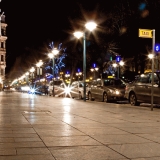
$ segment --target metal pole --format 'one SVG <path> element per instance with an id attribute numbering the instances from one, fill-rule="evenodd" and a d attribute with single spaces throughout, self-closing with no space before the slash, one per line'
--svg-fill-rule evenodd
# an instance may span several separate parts
<path id="1" fill-rule="evenodd" d="M 84 82 L 83 90 L 83 95 L 84 93 L 83 97 L 85 102 L 86 100 L 86 34 L 84 31 L 83 35 L 84 33 L 83 38 L 83 84 Z"/>
<path id="2" fill-rule="evenodd" d="M 153 56 L 152 61 L 152 81 L 151 94 L 151 111 L 153 111 L 153 102 L 154 94 L 153 96 L 154 92 L 153 88 L 154 80 L 154 55 L 155 57 L 154 52 L 155 38 L 155 31 L 153 28 L 153 32 L 152 43 L 152 52 Z"/>
<path id="3" fill-rule="evenodd" d="M 118 63 L 117 74 L 118 79 L 119 77 L 119 65 Z"/>
<path id="4" fill-rule="evenodd" d="M 39 68 L 39 83 L 40 81 L 40 66 Z"/>
<path id="5" fill-rule="evenodd" d="M 54 65 L 55 61 L 54 56 L 52 60 L 53 62 L 53 69 L 52 70 L 53 74 L 52 72 L 53 76 L 53 89 L 52 94 L 53 92 L 53 98 L 55 96 L 54 93 Z"/>

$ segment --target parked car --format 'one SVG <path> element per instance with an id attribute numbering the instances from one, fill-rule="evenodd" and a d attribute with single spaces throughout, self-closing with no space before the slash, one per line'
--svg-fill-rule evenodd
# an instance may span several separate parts
<path id="1" fill-rule="evenodd" d="M 97 100 L 95 99 L 106 102 L 113 101 L 125 99 L 124 98 L 126 84 L 123 80 L 114 78 L 107 78 L 105 79 L 98 79 L 93 81 L 91 85 L 90 89 L 88 93 L 88 96 L 89 100 Z"/>
<path id="2" fill-rule="evenodd" d="M 63 82 L 57 87 L 56 88 L 57 90 L 55 96 L 60 97 L 68 97 L 70 96 L 66 93 L 67 85 Z"/>
<path id="3" fill-rule="evenodd" d="M 125 96 L 129 101 L 130 104 L 134 106 L 139 106 L 141 102 L 142 103 L 151 103 L 151 98 L 152 80 L 152 73 L 150 72 L 142 74 L 134 81 L 135 82 L 130 83 L 126 86 L 125 95 Z M 156 104 L 160 104 L 160 72 L 155 72 L 154 75 L 153 92 L 153 102 Z"/>
<path id="4" fill-rule="evenodd" d="M 55 96 L 58 92 L 60 88 L 59 86 L 63 83 L 61 80 L 54 80 L 54 94 Z M 53 81 L 50 81 L 49 84 L 48 88 L 48 92 L 49 96 L 53 95 Z"/>
<path id="5" fill-rule="evenodd" d="M 76 98 L 83 99 L 84 97 L 84 82 L 82 81 L 74 81 L 73 83 L 72 81 L 71 88 L 71 94 L 72 98 Z M 90 82 L 86 82 L 86 100 L 88 97 L 88 93 L 90 85 Z"/>

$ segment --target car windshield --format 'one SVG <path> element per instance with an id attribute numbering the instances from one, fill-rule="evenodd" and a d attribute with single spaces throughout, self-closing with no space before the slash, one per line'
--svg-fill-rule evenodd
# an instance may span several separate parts
<path id="1" fill-rule="evenodd" d="M 120 80 L 119 79 L 115 80 L 115 85 L 122 85 L 124 83 Z"/>
<path id="2" fill-rule="evenodd" d="M 157 74 L 160 80 L 160 72 L 157 73 Z"/>
<path id="3" fill-rule="evenodd" d="M 104 81 L 104 86 L 109 86 L 114 85 L 118 86 L 123 84 L 123 82 L 119 79 L 107 79 L 105 80 Z"/>

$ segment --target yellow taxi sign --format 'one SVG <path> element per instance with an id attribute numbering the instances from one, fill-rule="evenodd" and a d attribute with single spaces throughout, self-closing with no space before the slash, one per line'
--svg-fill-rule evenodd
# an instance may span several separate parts
<path id="1" fill-rule="evenodd" d="M 113 76 L 108 76 L 108 78 L 113 78 Z"/>
<path id="2" fill-rule="evenodd" d="M 152 38 L 152 30 L 146 29 L 139 29 L 139 37 L 146 38 Z"/>

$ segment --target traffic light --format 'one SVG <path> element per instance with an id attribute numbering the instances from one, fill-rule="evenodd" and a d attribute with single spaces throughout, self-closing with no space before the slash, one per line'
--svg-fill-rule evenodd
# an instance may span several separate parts
<path id="1" fill-rule="evenodd" d="M 116 57 L 116 62 L 120 62 L 121 58 L 118 54 Z"/>

